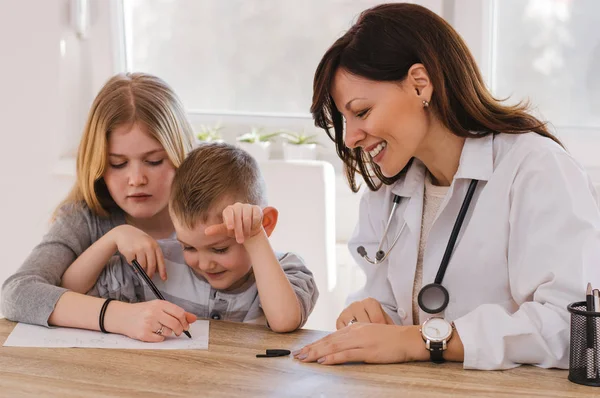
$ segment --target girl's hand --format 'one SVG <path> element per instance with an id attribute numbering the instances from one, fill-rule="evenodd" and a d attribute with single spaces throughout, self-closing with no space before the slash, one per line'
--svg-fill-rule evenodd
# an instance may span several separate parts
<path id="1" fill-rule="evenodd" d="M 176 305 L 163 300 L 153 300 L 153 301 L 131 304 L 119 302 L 115 301 L 109 304 L 105 319 L 105 326 L 108 331 L 122 334 L 131 338 L 147 342 L 161 342 L 167 337 L 173 334 L 180 336 L 184 330 L 189 330 L 189 325 L 198 319 L 195 315 L 187 312 Z M 155 333 L 160 330 L 163 331 L 159 334 Z"/>
<path id="2" fill-rule="evenodd" d="M 429 354 L 420 333 L 419 326 L 408 326 L 386 325 L 370 323 L 356 323 L 335 332 L 293 353 L 295 358 L 304 362 L 318 362 L 325 365 L 339 364 L 349 362 L 382 363 L 397 363 L 420 360 L 424 361 L 429 359 Z"/>
<path id="3" fill-rule="evenodd" d="M 112 229 L 109 233 L 117 249 L 126 259 L 130 265 L 135 258 L 151 279 L 156 271 L 158 271 L 162 280 L 166 280 L 167 276 L 163 254 L 156 240 L 151 237 L 147 234 L 139 229 L 129 225 L 121 225 Z"/>
<path id="4" fill-rule="evenodd" d="M 236 203 L 225 208 L 222 213 L 223 220 L 223 224 L 212 225 L 205 230 L 206 236 L 219 235 L 226 235 L 232 238 L 235 238 L 237 243 L 242 244 L 246 240 L 255 236 L 263 230 L 262 222 L 263 220 L 263 213 L 260 206 L 243 203 Z"/>
<path id="5" fill-rule="evenodd" d="M 390 317 L 384 310 L 381 304 L 375 298 L 368 298 L 361 301 L 357 301 L 351 304 L 345 309 L 342 312 L 339 316 L 336 322 L 336 327 L 338 330 L 347 326 L 353 319 L 355 322 L 368 323 L 373 323 L 394 325 L 393 321 Z"/>

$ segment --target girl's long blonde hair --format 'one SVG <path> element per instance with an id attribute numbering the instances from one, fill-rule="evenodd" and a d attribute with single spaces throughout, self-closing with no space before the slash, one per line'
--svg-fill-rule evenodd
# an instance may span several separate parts
<path id="1" fill-rule="evenodd" d="M 115 75 L 105 84 L 96 97 L 90 110 L 78 151 L 76 174 L 76 181 L 71 191 L 54 212 L 54 219 L 58 211 L 65 205 L 85 202 L 92 212 L 106 218 L 117 206 L 108 191 L 103 178 L 107 165 L 107 148 L 108 134 L 119 126 L 140 123 L 164 148 L 171 162 L 176 168 L 182 163 L 187 153 L 193 149 L 193 130 L 187 118 L 182 104 L 172 89 L 160 78 L 145 73 L 129 73 Z"/>

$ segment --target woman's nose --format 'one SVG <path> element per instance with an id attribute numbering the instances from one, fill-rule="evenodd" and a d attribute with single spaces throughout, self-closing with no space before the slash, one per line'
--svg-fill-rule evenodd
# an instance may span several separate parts
<path id="1" fill-rule="evenodd" d="M 366 134 L 365 132 L 353 123 L 347 122 L 346 127 L 344 139 L 345 145 L 349 148 L 353 149 L 359 146 L 361 141 L 365 138 Z"/>

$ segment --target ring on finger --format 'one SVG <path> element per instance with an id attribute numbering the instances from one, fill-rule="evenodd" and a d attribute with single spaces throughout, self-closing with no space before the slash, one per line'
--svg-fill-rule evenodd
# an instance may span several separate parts
<path id="1" fill-rule="evenodd" d="M 357 322 L 357 320 L 354 316 L 348 323 L 347 326 L 349 326 Z"/>
<path id="2" fill-rule="evenodd" d="M 160 325 L 162 326 L 157 330 L 154 333 L 158 335 L 162 335 L 163 334 L 163 330 L 164 326 Z"/>

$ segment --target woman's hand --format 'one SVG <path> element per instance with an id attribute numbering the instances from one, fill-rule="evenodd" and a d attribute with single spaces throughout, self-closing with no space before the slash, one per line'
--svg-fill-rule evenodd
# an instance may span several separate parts
<path id="1" fill-rule="evenodd" d="M 141 230 L 130 225 L 121 225 L 112 229 L 109 233 L 118 251 L 125 257 L 127 261 L 130 265 L 135 258 L 151 279 L 157 270 L 162 280 L 167 280 L 167 274 L 163 254 L 156 240 Z"/>
<path id="2" fill-rule="evenodd" d="M 420 333 L 419 326 L 408 326 L 386 325 L 370 323 L 356 323 L 337 331 L 293 353 L 295 358 L 304 362 L 318 362 L 325 365 L 339 364 L 349 362 L 382 363 L 397 363 L 413 361 L 425 361 L 430 357 Z"/>
<path id="3" fill-rule="evenodd" d="M 384 310 L 379 302 L 373 298 L 368 298 L 361 301 L 354 302 L 342 311 L 336 322 L 336 327 L 338 330 L 347 326 L 352 320 L 363 323 L 373 323 L 394 325 L 393 321 L 390 317 Z"/>
<path id="4" fill-rule="evenodd" d="M 152 301 L 132 304 L 114 301 L 109 304 L 105 317 L 105 327 L 107 331 L 122 334 L 131 338 L 147 342 L 159 342 L 172 335 L 180 336 L 184 330 L 189 330 L 189 324 L 195 322 L 198 318 L 193 314 L 189 313 L 176 305 L 163 300 L 154 300 Z M 155 333 L 161 330 L 160 334 Z"/>

